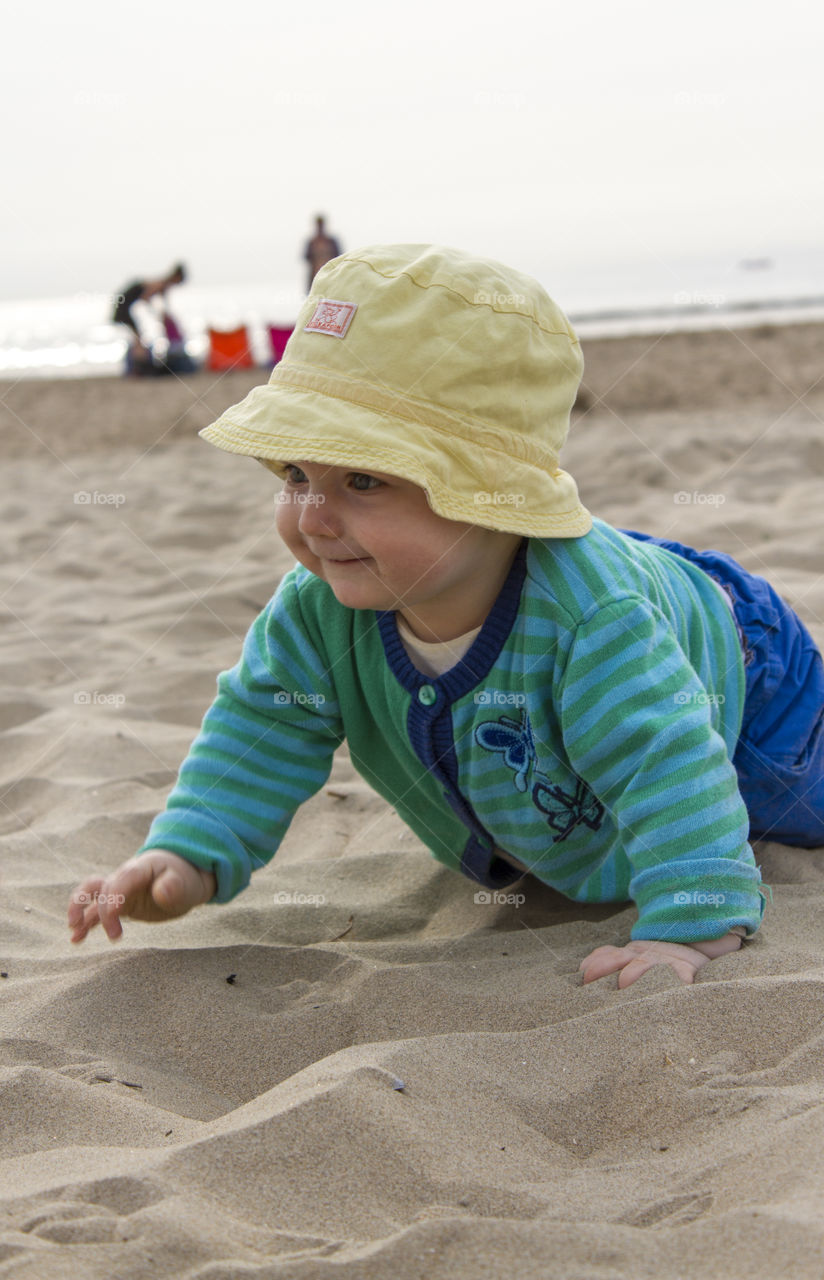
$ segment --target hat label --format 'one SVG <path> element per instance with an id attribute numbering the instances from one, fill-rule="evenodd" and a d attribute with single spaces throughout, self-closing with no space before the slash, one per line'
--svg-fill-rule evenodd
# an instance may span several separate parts
<path id="1" fill-rule="evenodd" d="M 324 299 L 317 306 L 314 313 L 304 328 L 304 332 L 313 332 L 325 334 L 339 338 L 343 338 L 348 329 L 358 305 L 333 299 Z"/>

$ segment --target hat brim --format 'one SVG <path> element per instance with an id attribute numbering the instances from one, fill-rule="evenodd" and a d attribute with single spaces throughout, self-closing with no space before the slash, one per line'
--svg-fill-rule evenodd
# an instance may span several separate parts
<path id="1" fill-rule="evenodd" d="M 285 385 L 272 383 L 254 388 L 243 401 L 227 410 L 215 423 L 198 432 L 202 438 L 228 452 L 255 457 L 284 479 L 286 464 L 306 461 L 398 476 L 423 488 L 432 511 L 446 519 L 534 537 L 578 537 L 592 529 L 592 517 L 579 501 L 574 479 L 558 467 L 551 472 L 501 449 L 497 460 L 488 448 L 474 448 L 471 439 L 366 406 Z"/>

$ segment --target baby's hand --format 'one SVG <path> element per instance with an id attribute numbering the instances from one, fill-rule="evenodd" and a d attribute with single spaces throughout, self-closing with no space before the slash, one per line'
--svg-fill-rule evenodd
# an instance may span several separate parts
<path id="1" fill-rule="evenodd" d="M 618 989 L 628 987 L 656 964 L 668 964 L 684 983 L 691 984 L 699 970 L 712 959 L 738 949 L 742 940 L 737 934 L 729 933 L 720 939 L 684 944 L 669 943 L 661 941 L 633 941 L 620 948 L 609 945 L 598 947 L 584 959 L 579 967 L 585 984 L 618 971 Z"/>
<path id="2" fill-rule="evenodd" d="M 72 942 L 80 942 L 95 925 L 101 923 L 110 940 L 115 941 L 122 936 L 121 915 L 152 923 L 182 916 L 192 908 L 210 900 L 216 891 L 216 880 L 212 873 L 201 869 L 174 853 L 158 849 L 148 851 L 127 861 L 107 878 L 98 876 L 87 878 L 71 895 L 68 911 L 68 921 Z"/>

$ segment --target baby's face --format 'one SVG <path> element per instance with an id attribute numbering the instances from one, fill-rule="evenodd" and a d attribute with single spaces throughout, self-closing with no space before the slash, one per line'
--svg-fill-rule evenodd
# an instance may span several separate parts
<path id="1" fill-rule="evenodd" d="M 306 462 L 291 463 L 277 505 L 277 532 L 300 563 L 329 584 L 339 602 L 352 608 L 400 611 L 414 632 L 425 640 L 449 640 L 482 623 L 503 582 L 521 537 L 439 517 L 428 505 L 424 491 L 410 481 L 375 472 L 358 472 L 342 467 Z"/>

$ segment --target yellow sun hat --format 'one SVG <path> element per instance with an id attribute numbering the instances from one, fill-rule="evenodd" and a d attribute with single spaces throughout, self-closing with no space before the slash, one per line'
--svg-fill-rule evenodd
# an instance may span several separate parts
<path id="1" fill-rule="evenodd" d="M 495 262 L 436 245 L 389 245 L 349 252 L 331 261 L 317 275 L 283 354 L 268 380 L 199 434 L 228 452 L 252 455 L 283 478 L 285 464 L 309 461 L 402 477 L 423 488 L 433 511 L 444 518 L 534 537 L 580 536 L 591 529 L 591 517 L 579 500 L 575 480 L 558 466 L 583 368 L 580 344 L 565 316 L 535 280 Z"/>

